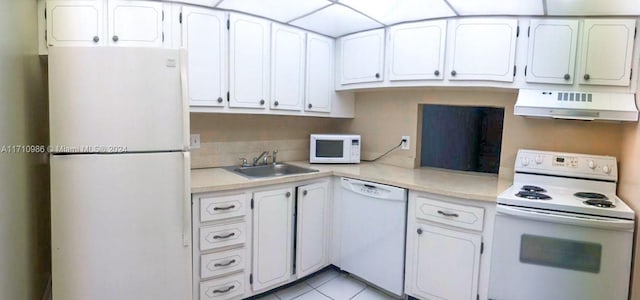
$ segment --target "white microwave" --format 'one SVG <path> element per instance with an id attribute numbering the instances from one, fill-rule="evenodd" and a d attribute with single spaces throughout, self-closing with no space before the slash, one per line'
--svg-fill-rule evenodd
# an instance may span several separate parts
<path id="1" fill-rule="evenodd" d="M 311 134 L 310 139 L 310 163 L 325 163 L 329 164 L 338 163 L 360 163 L 361 135 L 331 134 Z"/>

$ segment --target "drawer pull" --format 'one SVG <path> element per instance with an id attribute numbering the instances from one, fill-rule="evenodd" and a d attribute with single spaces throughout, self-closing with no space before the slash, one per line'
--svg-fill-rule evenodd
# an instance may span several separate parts
<path id="1" fill-rule="evenodd" d="M 458 217 L 460 216 L 456 213 L 450 213 L 439 210 L 438 209 L 437 213 L 447 217 Z"/>
<path id="2" fill-rule="evenodd" d="M 219 289 L 213 290 L 213 293 L 226 293 L 234 289 L 235 287 L 235 285 L 232 285 L 228 287 L 223 289 Z"/>
<path id="3" fill-rule="evenodd" d="M 235 205 L 229 205 L 231 206 L 223 207 L 214 207 L 214 211 L 223 210 L 227 210 L 235 208 Z"/>
<path id="4" fill-rule="evenodd" d="M 231 260 L 225 263 L 218 263 L 214 264 L 214 267 L 225 267 L 230 265 L 236 262 L 236 260 L 234 259 Z"/>
<path id="5" fill-rule="evenodd" d="M 213 236 L 214 239 L 225 239 L 233 236 L 236 234 L 233 232 L 231 233 L 230 233 L 226 235 L 222 236 L 218 235 Z"/>

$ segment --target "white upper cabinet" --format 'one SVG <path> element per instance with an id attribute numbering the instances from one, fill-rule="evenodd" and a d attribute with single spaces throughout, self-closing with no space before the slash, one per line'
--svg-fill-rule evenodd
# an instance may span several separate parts
<path id="1" fill-rule="evenodd" d="M 253 291 L 263 291 L 287 281 L 292 276 L 293 248 L 293 198 L 293 188 L 283 188 L 274 190 L 264 191 L 254 193 L 253 228 Z"/>
<path id="2" fill-rule="evenodd" d="M 388 49 L 389 65 L 389 80 L 420 80 L 443 79 L 443 72 L 445 52 L 446 20 L 438 20 L 406 24 L 394 26 L 389 29 L 389 45 Z"/>
<path id="3" fill-rule="evenodd" d="M 631 66 L 636 19 L 585 19 L 584 23 L 581 52 L 581 62 L 582 68 L 579 74 L 581 84 L 627 86 L 630 84 Z"/>
<path id="4" fill-rule="evenodd" d="M 528 30 L 529 36 L 529 44 L 526 77 L 526 81 L 536 83 L 569 84 L 573 83 L 576 52 L 577 41 L 578 37 L 578 20 L 544 19 L 532 19 Z"/>
<path id="5" fill-rule="evenodd" d="M 294 28 L 277 24 L 272 24 L 271 43 L 271 98 L 270 105 L 271 109 L 290 110 L 301 110 L 304 99 L 305 61 L 305 32 Z"/>
<path id="6" fill-rule="evenodd" d="M 334 40 L 312 33 L 307 33 L 306 69 L 305 110 L 316 112 L 330 112 L 333 92 L 334 88 L 333 78 L 334 70 L 333 68 L 334 64 L 333 58 L 334 46 Z"/>
<path id="7" fill-rule="evenodd" d="M 108 37 L 110 45 L 123 46 L 141 46 L 162 47 L 164 42 L 163 23 L 164 17 L 163 2 L 147 1 L 115 0 L 109 0 L 108 3 L 109 32 Z"/>
<path id="8" fill-rule="evenodd" d="M 518 20 L 514 18 L 466 18 L 449 21 L 452 36 L 448 53 L 451 57 L 448 64 L 447 79 L 452 80 L 482 80 L 512 82 L 514 77 L 516 44 Z"/>
<path id="9" fill-rule="evenodd" d="M 297 237 L 296 258 L 296 274 L 300 277 L 305 276 L 321 269 L 329 264 L 329 258 L 328 249 L 330 232 L 328 227 L 329 225 L 329 202 L 330 198 L 329 189 L 329 180 L 323 182 L 306 185 L 298 187 L 297 204 L 297 214 L 296 233 Z"/>
<path id="10" fill-rule="evenodd" d="M 339 39 L 338 43 L 340 59 L 340 71 L 339 76 L 341 84 L 347 84 L 369 82 L 383 81 L 384 48 L 384 29 L 378 29 L 346 36 Z"/>
<path id="11" fill-rule="evenodd" d="M 270 78 L 270 28 L 271 22 L 259 18 L 236 14 L 230 14 L 230 44 L 229 49 L 230 83 L 230 107 L 263 108 L 267 106 L 267 100 L 270 96 L 269 92 Z"/>
<path id="12" fill-rule="evenodd" d="M 103 5 L 102 1 L 62 1 L 47 1 L 46 6 L 46 11 L 47 33 L 46 37 L 48 46 L 96 46 L 104 44 L 103 31 Z"/>
<path id="13" fill-rule="evenodd" d="M 227 17 L 225 13 L 203 8 L 184 6 L 182 10 L 182 46 L 188 49 L 188 60 L 187 64 L 188 78 L 188 98 L 191 106 L 225 106 L 228 88 L 227 81 L 227 50 L 228 32 L 226 27 Z"/>

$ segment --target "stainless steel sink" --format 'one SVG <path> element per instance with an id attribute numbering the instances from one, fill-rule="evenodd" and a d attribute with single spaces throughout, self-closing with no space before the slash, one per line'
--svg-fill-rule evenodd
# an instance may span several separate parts
<path id="1" fill-rule="evenodd" d="M 245 177 L 252 178 L 257 178 L 276 177 L 288 175 L 309 173 L 318 172 L 318 170 L 311 169 L 303 167 L 296 166 L 283 163 L 279 163 L 277 164 L 260 165 L 256 166 L 240 167 L 235 166 L 233 167 L 226 167 L 226 169 L 234 172 Z"/>

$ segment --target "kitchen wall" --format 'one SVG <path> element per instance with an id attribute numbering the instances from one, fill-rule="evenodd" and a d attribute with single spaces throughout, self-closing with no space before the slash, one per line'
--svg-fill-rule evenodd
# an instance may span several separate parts
<path id="1" fill-rule="evenodd" d="M 621 129 L 622 134 L 621 141 L 621 146 L 619 160 L 619 175 L 618 194 L 636 213 L 636 228 L 635 232 L 636 236 L 636 244 L 634 258 L 635 262 L 633 271 L 632 296 L 630 299 L 640 299 L 640 246 L 640 218 L 638 218 L 640 211 L 640 123 L 632 123 L 624 125 Z M 637 106 L 640 106 L 640 99 L 636 95 L 636 100 Z"/>
<path id="2" fill-rule="evenodd" d="M 43 77 L 45 63 L 37 56 L 37 22 L 36 1 L 0 0 L 0 35 L 2 39 L 0 46 L 0 250 L 0 299 L 25 300 L 42 299 L 50 272 L 50 238 L 48 168 L 45 155 L 28 154 L 23 151 L 16 153 L 8 153 L 7 145 L 48 145 L 48 119 L 45 77 Z"/>
<path id="3" fill-rule="evenodd" d="M 410 150 L 396 150 L 384 158 L 380 162 L 407 168 L 418 167 L 420 154 L 419 143 L 421 118 L 418 106 L 424 104 L 470 105 L 477 106 L 504 107 L 504 125 L 501 158 L 499 175 L 504 178 L 512 178 L 517 149 L 524 148 L 553 151 L 560 151 L 619 156 L 619 143 L 622 136 L 622 124 L 596 123 L 559 120 L 525 118 L 513 115 L 513 108 L 517 95 L 517 90 L 468 88 L 462 89 L 429 88 L 427 89 L 398 89 L 360 92 L 356 93 L 356 118 L 347 125 L 346 130 L 362 134 L 363 158 L 370 159 L 376 157 L 399 143 L 402 135 L 409 135 L 411 140 Z"/>
<path id="4" fill-rule="evenodd" d="M 199 133 L 201 137 L 201 149 L 192 149 L 192 168 L 200 168 L 236 165 L 240 164 L 239 158 L 246 158 L 250 160 L 266 150 L 278 150 L 277 157 L 279 161 L 290 161 L 309 160 L 309 133 L 324 133 L 343 132 L 349 120 L 312 117 L 220 114 L 203 114 L 191 113 L 191 133 Z"/>

